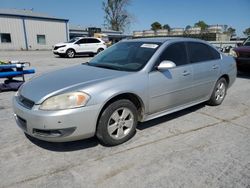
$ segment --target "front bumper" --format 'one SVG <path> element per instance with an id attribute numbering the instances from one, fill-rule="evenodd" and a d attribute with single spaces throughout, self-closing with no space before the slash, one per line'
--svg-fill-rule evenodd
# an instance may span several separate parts
<path id="1" fill-rule="evenodd" d="M 18 125 L 24 132 L 33 137 L 43 140 L 53 142 L 62 142 L 78 140 L 91 137 L 95 135 L 96 127 L 98 116 L 100 109 L 100 105 L 96 105 L 73 109 L 64 110 L 56 111 L 45 111 L 39 110 L 39 105 L 34 105 L 32 109 L 28 109 L 20 104 L 14 96 L 13 101 L 13 106 L 15 119 Z"/>
<path id="2" fill-rule="evenodd" d="M 55 55 L 65 55 L 66 53 L 66 49 L 64 48 L 60 48 L 55 50 L 54 49 L 52 50 Z"/>

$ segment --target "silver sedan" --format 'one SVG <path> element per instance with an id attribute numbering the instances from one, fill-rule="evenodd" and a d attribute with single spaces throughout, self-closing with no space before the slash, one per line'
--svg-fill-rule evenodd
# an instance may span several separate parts
<path id="1" fill-rule="evenodd" d="M 23 85 L 13 99 L 14 116 L 19 127 L 27 134 L 38 139 L 55 142 L 62 142 L 83 139 L 96 135 L 100 142 L 106 145 L 115 145 L 120 144 L 128 140 L 134 135 L 138 121 L 143 122 L 181 110 L 200 103 L 206 102 L 211 105 L 220 105 L 224 99 L 228 88 L 234 83 L 236 76 L 236 65 L 234 59 L 222 54 L 209 44 L 201 40 L 178 38 L 150 38 L 146 39 L 126 40 L 114 45 L 99 54 L 88 63 L 52 72 L 33 79 Z"/>

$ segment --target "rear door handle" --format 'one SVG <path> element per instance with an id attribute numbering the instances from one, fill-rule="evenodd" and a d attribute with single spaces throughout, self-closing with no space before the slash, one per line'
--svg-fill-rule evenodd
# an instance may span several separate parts
<path id="1" fill-rule="evenodd" d="M 187 76 L 191 74 L 190 72 L 185 70 L 186 71 L 183 71 L 182 75 L 185 76 Z"/>

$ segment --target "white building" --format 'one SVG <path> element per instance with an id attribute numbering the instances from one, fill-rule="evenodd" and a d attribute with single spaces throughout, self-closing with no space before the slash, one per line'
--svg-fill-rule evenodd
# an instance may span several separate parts
<path id="1" fill-rule="evenodd" d="M 200 34 L 201 32 L 201 27 L 191 27 L 189 28 L 185 31 L 187 34 Z"/>
<path id="2" fill-rule="evenodd" d="M 36 13 L 30 10 L 5 9 L 0 9 L 0 50 L 35 50 L 52 49 L 52 46 L 57 43 L 69 40 L 68 24 L 68 20 L 49 16 L 44 14 Z"/>
<path id="3" fill-rule="evenodd" d="M 210 33 L 222 33 L 223 31 L 223 25 L 210 25 L 209 27 L 208 25 L 207 32 Z"/>

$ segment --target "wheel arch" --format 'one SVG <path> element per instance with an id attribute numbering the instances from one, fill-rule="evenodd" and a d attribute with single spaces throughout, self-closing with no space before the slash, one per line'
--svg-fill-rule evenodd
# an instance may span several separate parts
<path id="1" fill-rule="evenodd" d="M 223 74 L 218 80 L 222 78 L 226 78 L 225 79 L 227 83 L 227 85 L 230 85 L 230 79 L 228 75 L 227 74 Z"/>
<path id="2" fill-rule="evenodd" d="M 129 100 L 134 104 L 137 109 L 138 113 L 138 120 L 140 121 L 143 117 L 143 115 L 145 108 L 144 104 L 141 98 L 137 95 L 133 93 L 122 93 L 117 95 L 116 95 L 112 97 L 107 101 L 105 103 L 102 107 L 102 109 L 100 110 L 96 124 L 96 128 L 97 128 L 100 117 L 104 110 L 112 103 L 118 100 L 125 99 Z"/>

